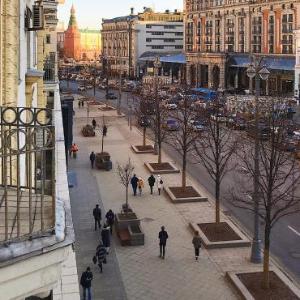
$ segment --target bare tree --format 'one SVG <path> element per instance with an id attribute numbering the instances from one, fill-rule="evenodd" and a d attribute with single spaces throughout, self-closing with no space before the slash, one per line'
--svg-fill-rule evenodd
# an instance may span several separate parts
<path id="1" fill-rule="evenodd" d="M 254 146 L 251 140 L 244 140 L 243 146 L 239 152 L 240 170 L 242 168 L 245 179 L 239 181 L 239 185 L 233 189 L 232 196 L 232 203 L 237 207 L 254 212 L 254 197 L 250 196 L 253 194 L 253 185 L 249 185 L 249 181 L 255 177 L 257 178 L 259 194 L 258 203 L 258 215 L 264 222 L 264 233 L 263 286 L 266 290 L 270 288 L 269 265 L 271 235 L 272 229 L 278 220 L 285 216 L 300 212 L 300 197 L 295 193 L 300 180 L 300 173 L 298 163 L 292 155 L 287 152 L 287 138 L 288 126 L 286 117 L 280 112 L 276 108 L 272 100 L 269 114 L 263 118 L 269 129 L 269 141 L 265 141 L 259 130 L 260 143 L 259 162 L 259 174 L 255 173 L 254 160 Z"/>
<path id="2" fill-rule="evenodd" d="M 232 134 L 232 130 L 226 127 L 224 123 L 223 117 L 218 114 L 219 108 L 219 99 L 217 99 L 214 104 L 214 114 L 210 115 L 207 111 L 204 113 L 206 124 L 206 129 L 199 140 L 197 140 L 194 147 L 195 153 L 199 163 L 203 165 L 214 182 L 215 186 L 215 196 L 216 206 L 215 217 L 216 223 L 220 223 L 220 191 L 223 178 L 232 167 L 229 167 L 229 163 L 238 146 L 238 138 Z"/>
<path id="3" fill-rule="evenodd" d="M 127 162 L 124 164 L 117 163 L 118 176 L 119 174 L 121 184 L 125 186 L 126 196 L 125 208 L 125 212 L 127 212 L 129 207 L 128 202 L 128 189 L 133 173 L 134 167 L 129 157 L 128 162 Z"/>
<path id="4" fill-rule="evenodd" d="M 182 159 L 182 188 L 185 189 L 186 187 L 186 180 L 187 158 L 189 153 L 194 149 L 194 145 L 196 141 L 201 135 L 201 128 L 196 126 L 195 112 L 187 95 L 185 95 L 182 102 L 172 116 L 178 123 L 180 130 L 171 132 L 166 141 L 170 145 L 181 155 Z M 192 124 L 194 120 L 194 125 Z"/>

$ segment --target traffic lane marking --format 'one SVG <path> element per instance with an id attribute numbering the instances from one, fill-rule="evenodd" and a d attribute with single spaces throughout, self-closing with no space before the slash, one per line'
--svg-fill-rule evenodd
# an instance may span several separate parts
<path id="1" fill-rule="evenodd" d="M 287 227 L 298 236 L 300 237 L 300 234 L 297 230 L 290 226 Z"/>

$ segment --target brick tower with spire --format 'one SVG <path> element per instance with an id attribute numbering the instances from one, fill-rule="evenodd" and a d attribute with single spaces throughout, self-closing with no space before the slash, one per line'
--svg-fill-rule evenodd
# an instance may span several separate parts
<path id="1" fill-rule="evenodd" d="M 64 53 L 65 57 L 70 58 L 72 58 L 76 60 L 80 60 L 81 59 L 80 54 L 81 56 L 80 45 L 80 33 L 78 29 L 76 18 L 74 5 L 72 5 L 70 18 L 68 28 L 65 32 L 65 36 Z"/>

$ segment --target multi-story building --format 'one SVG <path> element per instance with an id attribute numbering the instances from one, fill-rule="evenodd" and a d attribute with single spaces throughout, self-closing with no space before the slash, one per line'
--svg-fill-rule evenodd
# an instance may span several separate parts
<path id="1" fill-rule="evenodd" d="M 80 29 L 80 44 L 81 58 L 84 60 L 99 60 L 99 57 L 101 53 L 101 37 L 100 30 L 94 30 L 87 28 L 83 29 Z"/>
<path id="2" fill-rule="evenodd" d="M 134 14 L 133 8 L 130 15 L 111 19 L 103 19 L 102 26 L 102 55 L 107 58 L 112 73 L 121 73 L 126 76 L 135 77 L 139 74 L 138 63 L 139 58 L 150 53 L 162 54 L 183 52 L 183 42 L 184 38 L 183 21 L 183 13 L 176 10 L 174 12 L 166 11 L 163 13 L 155 12 L 149 8 L 145 8 L 143 13 Z"/>
<path id="3" fill-rule="evenodd" d="M 55 35 L 57 5 L 64 1 L 50 0 L 37 1 L 31 0 L 1 0 L 0 5 L 0 144 L 0 289 L 1 300 L 22 299 L 80 299 L 75 257 L 73 250 L 74 236 L 70 206 L 65 159 L 65 150 L 60 99 L 58 91 L 56 58 L 56 41 L 51 37 Z M 51 109 L 47 108 L 51 90 L 54 94 Z M 49 65 L 49 57 L 53 59 Z"/>
<path id="4" fill-rule="evenodd" d="M 187 58 L 187 80 L 190 85 L 226 89 L 252 89 L 252 84 L 248 79 L 245 71 L 250 62 L 250 54 L 264 57 L 263 62 L 271 72 L 269 79 L 266 83 L 262 83 L 262 92 L 267 94 L 276 93 L 293 93 L 295 54 L 295 47 L 293 30 L 300 27 L 300 3 L 286 0 L 270 1 L 247 0 L 243 1 L 231 0 L 214 0 L 210 1 L 196 0 L 185 0 L 185 47 Z"/>

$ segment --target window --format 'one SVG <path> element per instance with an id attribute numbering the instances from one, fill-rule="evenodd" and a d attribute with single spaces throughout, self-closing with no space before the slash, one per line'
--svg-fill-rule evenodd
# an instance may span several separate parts
<path id="1" fill-rule="evenodd" d="M 156 45 L 152 46 L 152 49 L 164 49 L 164 46 L 160 45 Z"/>
<path id="2" fill-rule="evenodd" d="M 175 39 L 164 39 L 164 42 L 175 42 Z"/>
<path id="3" fill-rule="evenodd" d="M 46 37 L 46 44 L 50 44 L 51 42 L 51 38 L 50 34 L 47 34 Z"/>
<path id="4" fill-rule="evenodd" d="M 164 29 L 174 29 L 177 27 L 174 25 L 166 25 L 165 24 Z"/>
<path id="5" fill-rule="evenodd" d="M 150 38 L 146 38 L 146 42 L 152 42 L 152 39 Z"/>
<path id="6" fill-rule="evenodd" d="M 164 35 L 164 32 L 156 31 L 158 32 L 151 32 L 152 35 Z"/>
<path id="7" fill-rule="evenodd" d="M 183 32 L 175 32 L 175 36 L 183 36 Z"/>
<path id="8" fill-rule="evenodd" d="M 152 28 L 152 25 L 148 24 L 146 24 L 146 28 Z"/>
<path id="9" fill-rule="evenodd" d="M 183 46 L 181 45 L 175 45 L 175 49 L 183 49 Z"/>

